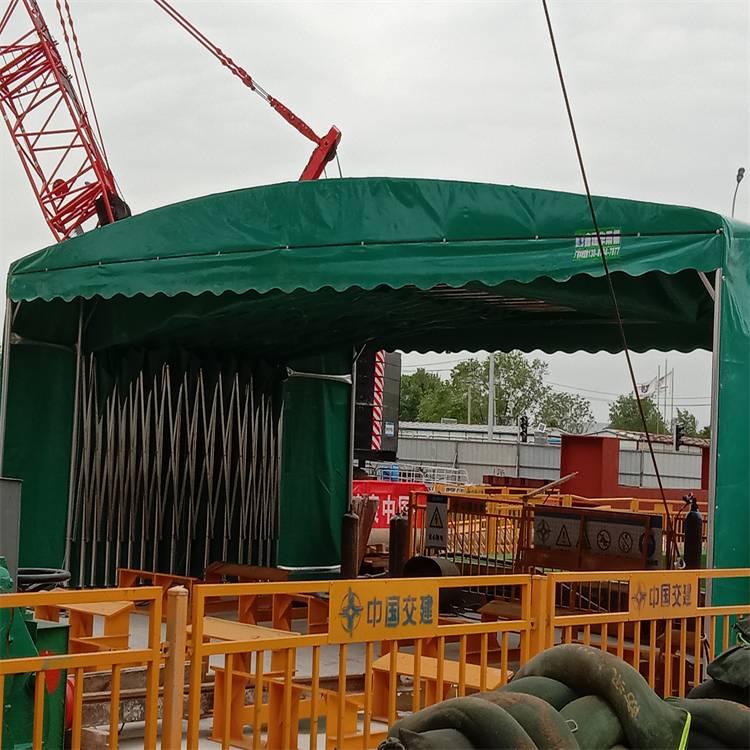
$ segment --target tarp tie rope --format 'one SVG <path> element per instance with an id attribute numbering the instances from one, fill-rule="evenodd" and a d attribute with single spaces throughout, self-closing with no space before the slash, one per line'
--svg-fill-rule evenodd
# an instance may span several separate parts
<path id="1" fill-rule="evenodd" d="M 585 189 L 588 206 L 596 236 L 599 253 L 611 297 L 634 394 L 644 431 L 658 486 L 667 524 L 667 567 L 671 568 L 676 544 L 670 511 L 666 499 L 662 481 L 655 454 L 632 363 L 625 330 L 617 298 L 602 241 L 600 228 L 598 223 L 571 108 L 547 3 L 547 0 L 542 0 L 543 7 L 556 67 L 573 139 L 581 174 Z"/>

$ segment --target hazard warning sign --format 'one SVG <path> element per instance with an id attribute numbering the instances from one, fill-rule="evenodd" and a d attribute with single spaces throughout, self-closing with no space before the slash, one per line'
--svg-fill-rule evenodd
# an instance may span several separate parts
<path id="1" fill-rule="evenodd" d="M 580 530 L 580 518 L 574 515 L 555 512 L 548 513 L 543 510 L 537 509 L 535 514 L 534 531 L 534 546 L 538 548 L 564 550 L 568 551 L 577 549 Z"/>
<path id="2" fill-rule="evenodd" d="M 559 547 L 571 547 L 572 545 L 567 529 L 566 525 L 562 524 L 558 535 L 555 544 Z"/>
<path id="3" fill-rule="evenodd" d="M 447 498 L 436 496 L 428 496 L 426 512 L 426 546 L 432 548 L 443 549 L 447 549 L 448 532 L 447 509 Z"/>

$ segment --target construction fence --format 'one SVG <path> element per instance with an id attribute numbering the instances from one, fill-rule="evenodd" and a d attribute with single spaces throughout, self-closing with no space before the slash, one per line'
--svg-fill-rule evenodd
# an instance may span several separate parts
<path id="1" fill-rule="evenodd" d="M 450 486 L 438 486 L 432 492 L 410 492 L 407 512 L 409 525 L 409 551 L 411 555 L 441 555 L 452 561 L 462 575 L 470 575 L 567 570 L 597 570 L 663 568 L 666 557 L 684 544 L 685 504 L 669 503 L 666 510 L 659 501 L 630 498 L 590 499 L 554 492 L 534 495 L 527 489 L 506 487 L 488 488 L 484 486 L 456 493 Z M 445 528 L 443 533 L 435 533 L 435 511 Z M 668 547 L 668 529 L 672 530 L 673 548 Z M 705 549 L 706 527 L 704 523 L 703 544 Z"/>
<path id="2" fill-rule="evenodd" d="M 33 686 L 33 748 L 53 747 L 44 741 L 51 719 L 45 705 L 52 673 L 71 683 L 71 748 L 88 746 L 82 717 L 87 698 L 84 688 L 87 672 L 105 673 L 110 681 L 107 722 L 97 730 L 111 749 L 118 746 L 120 724 L 133 718 L 124 713 L 120 679 L 125 667 L 142 667 L 144 680 L 140 694 L 145 747 L 157 747 L 157 720 L 161 718 L 161 748 L 194 747 L 211 740 L 226 748 L 375 748 L 397 717 L 448 698 L 501 687 L 535 654 L 558 643 L 582 643 L 615 653 L 635 667 L 661 696 L 684 695 L 703 679 L 710 659 L 733 645 L 732 624 L 750 611 L 750 598 L 743 594 L 734 606 L 711 607 L 707 602 L 707 589 L 717 580 L 738 579 L 748 591 L 750 569 L 732 570 L 579 572 L 403 579 L 369 579 L 299 582 L 193 584 L 191 590 L 178 586 L 0 595 L 0 611 L 34 609 L 38 620 L 63 618 L 70 626 L 69 654 L 20 657 L 3 652 L 0 662 L 0 689 L 6 706 L 19 678 Z M 7 709 L 4 715 L 4 742 L 12 746 L 6 727 L 12 716 Z M 104 620 L 101 628 L 91 625 L 95 616 Z"/>

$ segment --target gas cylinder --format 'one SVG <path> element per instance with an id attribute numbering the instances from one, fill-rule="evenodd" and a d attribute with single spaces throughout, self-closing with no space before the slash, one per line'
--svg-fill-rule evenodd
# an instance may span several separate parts
<path id="1" fill-rule="evenodd" d="M 697 569 L 701 567 L 702 539 L 703 519 L 698 507 L 696 498 L 691 492 L 685 499 L 691 503 L 691 508 L 684 520 L 684 543 L 683 558 L 685 563 L 685 567 L 689 569 Z"/>

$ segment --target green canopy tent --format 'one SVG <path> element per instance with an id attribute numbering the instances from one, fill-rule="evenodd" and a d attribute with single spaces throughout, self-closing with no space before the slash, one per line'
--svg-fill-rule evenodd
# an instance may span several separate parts
<path id="1" fill-rule="evenodd" d="M 5 475 L 24 479 L 21 558 L 24 564 L 60 564 L 64 556 L 68 499 L 76 493 L 70 467 L 76 392 L 76 352 L 114 355 L 137 348 L 246 352 L 273 367 L 340 374 L 349 372 L 352 351 L 366 344 L 388 349 L 430 350 L 620 351 L 621 342 L 583 195 L 495 185 L 410 179 L 368 178 L 280 184 L 209 196 L 150 211 L 30 255 L 13 264 L 8 282 L 2 410 Z M 597 197 L 594 201 L 629 343 L 633 350 L 714 350 L 712 513 L 712 565 L 720 567 L 748 565 L 750 443 L 746 432 L 750 406 L 750 227 L 714 213 L 682 207 Z M 337 563 L 339 519 L 346 506 L 349 393 L 340 382 L 290 378 L 281 385 L 283 407 L 279 563 L 302 566 Z"/>

